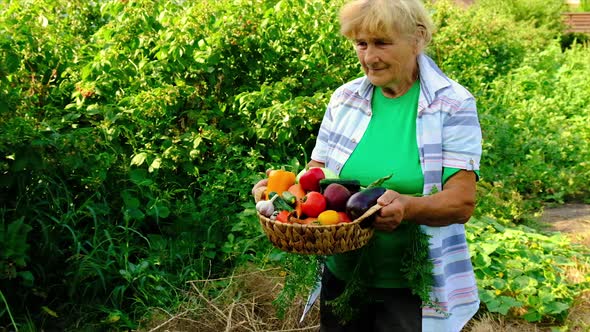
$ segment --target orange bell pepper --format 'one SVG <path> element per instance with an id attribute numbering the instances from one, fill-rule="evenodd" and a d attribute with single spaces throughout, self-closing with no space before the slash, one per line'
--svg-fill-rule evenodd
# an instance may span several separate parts
<path id="1" fill-rule="evenodd" d="M 281 194 L 283 192 L 288 190 L 290 186 L 296 183 L 296 174 L 292 172 L 283 170 L 274 170 L 269 173 L 267 187 L 265 194 L 266 199 L 268 199 L 268 194 L 272 192 L 276 192 L 277 194 Z"/>

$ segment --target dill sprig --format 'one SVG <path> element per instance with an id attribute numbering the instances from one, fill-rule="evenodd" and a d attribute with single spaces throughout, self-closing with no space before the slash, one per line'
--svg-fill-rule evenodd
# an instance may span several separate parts
<path id="1" fill-rule="evenodd" d="M 404 253 L 402 261 L 402 272 L 410 287 L 413 294 L 419 296 L 422 301 L 422 306 L 428 306 L 434 308 L 438 308 L 438 304 L 434 303 L 430 296 L 431 289 L 434 283 L 433 274 L 434 265 L 429 257 L 429 240 L 430 236 L 425 233 L 418 224 L 408 223 L 410 230 L 412 240 L 411 245 Z"/>
<path id="2" fill-rule="evenodd" d="M 369 251 L 369 247 L 374 243 L 371 240 L 368 244 L 357 250 L 360 250 L 360 255 L 353 271 L 350 279 L 346 281 L 345 288 L 343 292 L 339 296 L 332 300 L 326 302 L 326 305 L 330 306 L 334 314 L 339 317 L 341 323 L 344 324 L 354 318 L 358 313 L 357 307 L 360 307 L 363 303 L 367 303 L 370 301 L 369 294 L 366 290 L 367 288 L 361 282 L 360 263 Z M 352 301 L 358 304 L 357 306 L 351 306 Z"/>
<path id="3" fill-rule="evenodd" d="M 405 250 L 402 257 L 402 270 L 403 276 L 407 281 L 413 294 L 420 297 L 423 307 L 428 306 L 440 312 L 440 305 L 431 299 L 430 294 L 434 283 L 433 272 L 434 265 L 429 257 L 429 242 L 430 236 L 425 233 L 419 225 L 413 223 L 409 223 L 411 240 L 412 245 Z M 365 286 L 361 283 L 359 264 L 357 263 L 349 281 L 347 281 L 345 291 L 337 298 L 327 303 L 332 306 L 334 314 L 340 317 L 342 322 L 346 322 L 353 318 L 356 313 L 350 305 L 352 298 L 356 301 L 369 301 L 368 293 Z M 366 246 L 361 248 L 362 252 L 361 257 L 358 262 L 360 262 L 371 244 L 371 242 Z"/>
<path id="4" fill-rule="evenodd" d="M 277 317 L 283 319 L 287 309 L 293 305 L 294 299 L 298 296 L 304 296 L 321 278 L 321 271 L 325 257 L 312 255 L 304 255 L 287 253 L 284 257 L 283 265 L 285 274 L 285 278 L 284 285 L 276 298 L 272 303 L 277 311 Z"/>

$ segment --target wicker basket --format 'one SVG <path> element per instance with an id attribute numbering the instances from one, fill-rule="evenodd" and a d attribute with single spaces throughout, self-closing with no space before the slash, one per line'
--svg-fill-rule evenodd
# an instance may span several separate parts
<path id="1" fill-rule="evenodd" d="M 270 219 L 258 213 L 259 220 L 262 227 L 268 238 L 274 246 L 281 250 L 293 253 L 323 255 L 332 255 L 358 249 L 365 245 L 373 235 L 374 229 L 371 227 L 362 228 L 360 224 L 362 220 L 379 210 L 380 206 L 376 205 L 359 218 L 349 223 L 341 223 L 333 225 L 319 225 L 277 222 Z"/>

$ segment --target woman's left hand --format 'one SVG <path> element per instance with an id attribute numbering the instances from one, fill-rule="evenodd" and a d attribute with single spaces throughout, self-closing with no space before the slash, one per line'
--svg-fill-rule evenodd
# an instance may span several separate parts
<path id="1" fill-rule="evenodd" d="M 387 190 L 376 202 L 384 207 L 376 214 L 375 220 L 373 224 L 374 228 L 378 230 L 390 232 L 396 229 L 401 223 L 406 213 L 406 206 L 408 202 L 407 197 L 402 195 L 395 191 L 391 190 Z"/>

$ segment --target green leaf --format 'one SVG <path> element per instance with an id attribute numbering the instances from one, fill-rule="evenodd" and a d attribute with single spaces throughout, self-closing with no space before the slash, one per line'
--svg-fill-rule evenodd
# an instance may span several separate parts
<path id="1" fill-rule="evenodd" d="M 130 208 L 132 209 L 127 209 L 126 211 L 128 215 L 131 219 L 139 220 L 143 220 L 145 217 L 145 215 L 140 209 L 136 208 Z"/>
<path id="2" fill-rule="evenodd" d="M 474 261 L 474 265 L 478 268 L 484 268 L 490 266 L 491 262 L 491 258 L 489 256 L 480 254 L 481 253 L 477 253 L 475 258 Z"/>
<path id="3" fill-rule="evenodd" d="M 129 173 L 131 181 L 137 185 L 142 186 L 149 186 L 153 184 L 153 182 L 151 179 L 147 178 L 147 173 L 145 169 L 134 169 L 129 172 Z"/>
<path id="4" fill-rule="evenodd" d="M 139 208 L 140 204 L 140 200 L 136 197 L 132 195 L 129 191 L 123 191 L 121 194 L 122 197 L 126 207 L 130 209 Z"/>
<path id="5" fill-rule="evenodd" d="M 499 290 L 503 290 L 506 286 L 506 281 L 502 279 L 498 278 L 494 278 L 492 281 L 492 285 L 495 289 Z"/>
<path id="6" fill-rule="evenodd" d="M 148 170 L 150 173 L 157 169 L 159 169 L 161 165 L 162 159 L 160 157 L 156 157 L 158 158 L 155 158 L 149 167 Z"/>
<path id="7" fill-rule="evenodd" d="M 540 313 L 536 311 L 530 311 L 523 315 L 523 318 L 529 322 L 536 322 L 540 320 L 541 320 L 542 317 Z"/>
<path id="8" fill-rule="evenodd" d="M 30 225 L 26 224 L 23 217 L 20 218 L 10 223 L 5 231 L 2 223 L 0 226 L 0 241 L 1 239 L 0 248 L 0 257 L 14 262 L 17 267 L 24 267 L 29 257 L 28 254 L 29 247 L 28 236 L 29 232 L 33 229 Z"/>
<path id="9" fill-rule="evenodd" d="M 567 304 L 562 302 L 550 302 L 545 305 L 548 313 L 553 314 L 558 314 L 563 312 L 569 309 L 571 307 Z"/>
<path id="10" fill-rule="evenodd" d="M 151 207 L 147 212 L 147 214 L 151 216 L 155 216 L 161 218 L 166 218 L 169 216 L 170 212 L 169 208 L 165 205 L 159 202 L 155 204 L 151 206 Z"/>
<path id="11" fill-rule="evenodd" d="M 525 272 L 521 269 L 519 269 L 511 268 L 506 271 L 507 273 L 507 278 L 510 280 L 522 275 Z"/>
<path id="12" fill-rule="evenodd" d="M 142 165 L 145 161 L 147 157 L 147 153 L 143 152 L 138 154 L 137 154 L 132 158 L 131 163 L 132 166 L 135 165 L 139 166 Z"/>
<path id="13" fill-rule="evenodd" d="M 486 256 L 488 256 L 494 252 L 495 252 L 499 245 L 499 243 L 479 243 L 479 248 L 480 253 Z"/>
<path id="14" fill-rule="evenodd" d="M 511 297 L 505 296 L 500 296 L 494 301 L 492 302 L 494 303 L 493 310 L 491 308 L 490 311 L 494 312 L 498 312 L 502 314 L 503 315 L 507 315 L 509 310 L 514 307 L 519 307 L 523 304 L 522 303 Z"/>
<path id="15" fill-rule="evenodd" d="M 513 280 L 512 284 L 514 289 L 523 289 L 531 287 L 536 287 L 538 284 L 537 280 L 534 279 L 524 275 L 521 275 Z"/>

